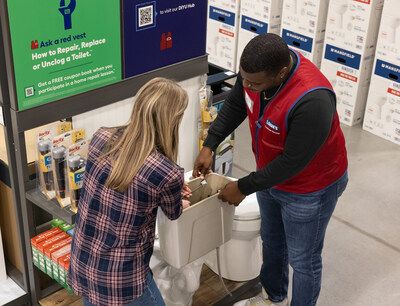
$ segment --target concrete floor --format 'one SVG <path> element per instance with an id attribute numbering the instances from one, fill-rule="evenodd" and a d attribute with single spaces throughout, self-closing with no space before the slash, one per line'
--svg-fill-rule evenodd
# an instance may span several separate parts
<path id="1" fill-rule="evenodd" d="M 342 129 L 346 139 L 349 162 L 349 183 L 347 189 L 339 200 L 336 209 L 328 227 L 323 254 L 323 275 L 321 295 L 317 303 L 321 306 L 346 305 L 350 306 L 379 305 L 400 305 L 400 161 L 400 146 L 380 138 L 363 130 L 360 125 L 352 127 L 342 125 Z M 255 164 L 250 145 L 250 136 L 246 120 L 236 131 L 233 176 L 239 178 L 254 170 Z"/>

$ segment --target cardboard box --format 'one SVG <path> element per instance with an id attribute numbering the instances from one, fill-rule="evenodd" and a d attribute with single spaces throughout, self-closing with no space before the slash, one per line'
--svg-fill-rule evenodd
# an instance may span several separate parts
<path id="1" fill-rule="evenodd" d="M 231 181 L 229 178 L 213 173 L 206 176 L 207 184 L 201 187 L 201 179 L 198 178 L 188 182 L 190 188 L 193 192 L 190 198 L 191 206 L 185 209 L 177 220 L 169 220 L 159 209 L 158 218 L 158 229 L 161 253 L 167 263 L 176 268 L 180 268 L 189 263 L 205 255 L 217 247 L 231 239 L 233 216 L 235 207 L 218 199 L 217 195 L 217 191 L 222 188 Z"/>
<path id="2" fill-rule="evenodd" d="M 52 260 L 51 258 L 53 253 L 68 245 L 72 244 L 72 237 L 68 235 L 67 234 L 67 238 L 64 239 L 55 243 L 48 247 L 44 249 L 45 268 L 48 275 L 53 278 L 53 267 Z"/>
<path id="3" fill-rule="evenodd" d="M 329 0 L 314 0 L 310 1 L 300 0 L 283 0 L 281 35 L 290 47 L 298 51 L 304 56 L 309 59 L 319 68 L 321 63 L 325 31 L 327 13 Z"/>
<path id="4" fill-rule="evenodd" d="M 39 256 L 38 245 L 46 240 L 62 233 L 62 230 L 57 227 L 56 227 L 52 229 L 44 232 L 32 238 L 31 239 L 32 254 L 33 258 L 33 263 L 38 267 L 40 267 L 39 262 Z"/>
<path id="5" fill-rule="evenodd" d="M 383 138 L 391 141 L 397 144 L 400 144 L 400 62 L 395 65 L 377 58 L 374 67 L 374 72 L 371 80 L 371 84 L 365 114 L 363 125 L 363 129 Z"/>
<path id="6" fill-rule="evenodd" d="M 400 8 L 400 1 L 396 0 L 385 0 L 382 15 L 380 26 L 378 34 L 378 40 L 376 50 L 376 58 L 392 63 L 399 66 L 400 64 L 400 14 L 399 16 Z"/>
<path id="7" fill-rule="evenodd" d="M 267 33 L 273 33 L 279 35 L 280 31 L 282 10 L 282 0 L 242 0 L 240 10 L 240 26 L 238 34 L 237 59 L 236 71 L 239 72 L 240 58 L 244 48 L 251 39 L 260 34 Z"/>
<path id="8" fill-rule="evenodd" d="M 205 55 L 206 35 L 207 1 L 171 0 L 148 1 L 126 0 L 123 1 L 124 50 L 125 78 L 129 77 L 179 62 L 200 56 Z"/>
<path id="9" fill-rule="evenodd" d="M 64 256 L 66 257 L 62 257 L 59 261 L 59 265 L 60 269 L 59 271 L 60 279 L 60 284 L 64 286 L 64 288 L 68 290 L 69 292 L 73 294 L 74 293 L 71 287 L 68 285 L 67 280 L 67 275 L 69 267 L 70 262 L 70 258 L 68 256 Z"/>
<path id="10" fill-rule="evenodd" d="M 337 0 L 329 2 L 329 6 L 325 38 L 325 43 L 342 48 L 346 50 L 367 56 L 374 53 L 376 45 L 379 25 L 381 18 L 383 4 L 383 0 Z"/>
<path id="11" fill-rule="evenodd" d="M 56 243 L 69 237 L 71 237 L 69 235 L 64 232 L 61 232 L 61 233 L 50 237 L 43 241 L 37 244 L 39 267 L 44 273 L 46 273 L 46 269 L 45 258 L 44 252 L 46 248 L 51 246 Z"/>
<path id="12" fill-rule="evenodd" d="M 364 116 L 365 106 L 369 88 L 373 63 L 373 55 L 363 57 L 362 55 L 327 44 L 325 48 L 325 52 L 321 67 L 321 71 L 331 83 L 336 94 L 337 98 L 337 111 L 341 122 L 350 126 L 360 123 Z"/>
<path id="13" fill-rule="evenodd" d="M 59 283 L 65 287 L 67 284 L 67 272 L 66 265 L 69 265 L 70 259 L 70 255 L 71 255 L 70 253 L 63 256 L 58 259 L 58 266 L 59 272 L 58 270 L 59 279 Z"/>
<path id="14" fill-rule="evenodd" d="M 71 242 L 60 249 L 56 251 L 51 254 L 52 276 L 57 282 L 60 282 L 59 275 L 58 260 L 62 257 L 68 254 L 70 254 L 71 248 Z"/>
<path id="15" fill-rule="evenodd" d="M 209 62 L 213 64 L 228 70 L 235 71 L 236 69 L 237 42 L 239 26 L 239 4 L 234 1 L 231 2 L 227 1 L 208 0 L 207 31 L 206 50 L 209 56 L 208 55 Z"/>

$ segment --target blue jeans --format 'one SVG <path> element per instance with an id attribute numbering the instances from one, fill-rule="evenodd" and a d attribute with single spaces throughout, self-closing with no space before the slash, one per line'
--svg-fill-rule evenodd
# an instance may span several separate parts
<path id="1" fill-rule="evenodd" d="M 122 305 L 127 306 L 165 306 L 165 304 L 160 292 L 155 282 L 154 281 L 152 273 L 149 271 L 146 276 L 146 283 L 143 294 L 129 303 Z M 94 304 L 90 303 L 87 299 L 83 297 L 84 306 L 97 306 Z"/>
<path id="2" fill-rule="evenodd" d="M 270 301 L 279 302 L 287 297 L 288 285 L 288 263 L 293 267 L 293 285 L 291 306 L 301 306 L 316 305 L 321 286 L 322 260 L 321 256 L 326 229 L 337 202 L 347 185 L 348 179 L 347 171 L 342 177 L 328 187 L 316 192 L 304 194 L 298 194 L 286 192 L 271 188 L 257 193 L 257 199 L 259 204 L 261 217 L 261 234 L 263 254 L 263 262 L 260 273 L 260 281 L 269 296 Z"/>

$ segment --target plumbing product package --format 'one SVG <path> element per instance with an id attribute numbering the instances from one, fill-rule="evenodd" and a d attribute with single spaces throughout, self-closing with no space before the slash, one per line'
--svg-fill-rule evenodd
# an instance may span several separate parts
<path id="1" fill-rule="evenodd" d="M 400 3 L 396 0 L 385 0 L 379 32 L 373 71 L 371 79 L 371 83 L 366 107 L 363 125 L 363 129 L 392 142 L 400 144 L 400 55 L 399 51 L 400 41 Z"/>
<path id="2" fill-rule="evenodd" d="M 376 45 L 379 25 L 381 19 L 383 4 L 384 0 L 334 0 L 329 3 L 327 22 L 326 28 L 325 39 L 326 44 L 332 45 L 349 51 L 368 56 L 374 53 Z"/>
<path id="3" fill-rule="evenodd" d="M 237 42 L 238 38 L 239 22 L 239 9 L 240 7 L 239 0 L 234 0 L 230 1 L 226 0 L 208 0 L 207 36 L 206 49 L 208 55 L 209 62 L 222 68 L 227 69 L 232 71 L 236 71 Z"/>
<path id="4" fill-rule="evenodd" d="M 325 37 L 324 54 L 321 65 L 321 70 L 331 83 L 334 88 L 337 98 L 337 111 L 341 122 L 350 126 L 361 123 L 363 119 L 368 95 L 375 52 L 378 28 L 382 12 L 382 0 L 339 0 L 330 2 L 328 14 L 328 20 Z"/>
<path id="5" fill-rule="evenodd" d="M 207 184 L 203 184 L 203 187 L 195 189 L 202 185 L 200 177 L 188 182 L 189 188 L 195 190 L 190 198 L 187 199 L 191 202 L 190 207 L 184 209 L 181 216 L 175 220 L 169 220 L 160 209 L 158 212 L 158 229 L 161 253 L 166 262 L 172 266 L 179 269 L 185 265 L 194 261 L 205 255 L 230 239 L 231 237 L 233 218 L 235 207 L 218 199 L 218 190 L 225 187 L 227 183 L 232 182 L 229 178 L 213 173 L 205 176 Z"/>
<path id="6" fill-rule="evenodd" d="M 36 140 L 37 142 L 37 150 L 36 167 L 38 187 L 49 200 L 55 197 L 54 182 L 53 176 L 51 155 L 52 143 L 51 139 L 60 134 L 71 130 L 72 126 L 70 122 L 58 122 L 48 126 L 37 134 Z"/>
<path id="7" fill-rule="evenodd" d="M 71 204 L 70 198 L 67 193 L 67 186 L 68 182 L 67 175 L 67 160 L 68 148 L 79 140 L 85 138 L 85 131 L 82 129 L 78 130 L 73 130 L 62 134 L 57 136 L 52 139 L 52 165 L 56 197 L 61 207 L 65 207 Z"/>
<path id="8" fill-rule="evenodd" d="M 251 39 L 260 34 L 267 33 L 273 33 L 279 35 L 280 31 L 282 10 L 282 0 L 241 0 L 240 5 L 240 17 L 238 37 L 236 72 L 239 72 L 240 57 L 246 45 Z"/>
<path id="9" fill-rule="evenodd" d="M 88 151 L 89 144 L 90 140 L 82 139 L 69 147 L 68 150 L 67 157 L 68 189 L 67 193 L 70 198 L 71 206 L 75 213 L 77 212 L 77 205 L 80 197 L 83 180 L 83 176 L 85 169 Z"/>
<path id="10" fill-rule="evenodd" d="M 328 9 L 329 0 L 283 0 L 281 35 L 282 37 L 290 47 L 298 51 L 304 56 L 310 60 L 319 68 L 321 63 L 322 54 L 325 32 L 326 20 Z"/>

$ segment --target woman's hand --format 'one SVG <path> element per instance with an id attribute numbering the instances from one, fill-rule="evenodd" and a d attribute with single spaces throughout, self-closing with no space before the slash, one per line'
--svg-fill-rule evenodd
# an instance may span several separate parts
<path id="1" fill-rule="evenodd" d="M 186 200 L 182 200 L 182 203 L 183 209 L 188 208 L 190 205 L 190 201 Z"/>
<path id="2" fill-rule="evenodd" d="M 188 198 L 192 196 L 192 192 L 188 185 L 188 184 L 185 180 L 181 193 L 182 198 Z"/>

